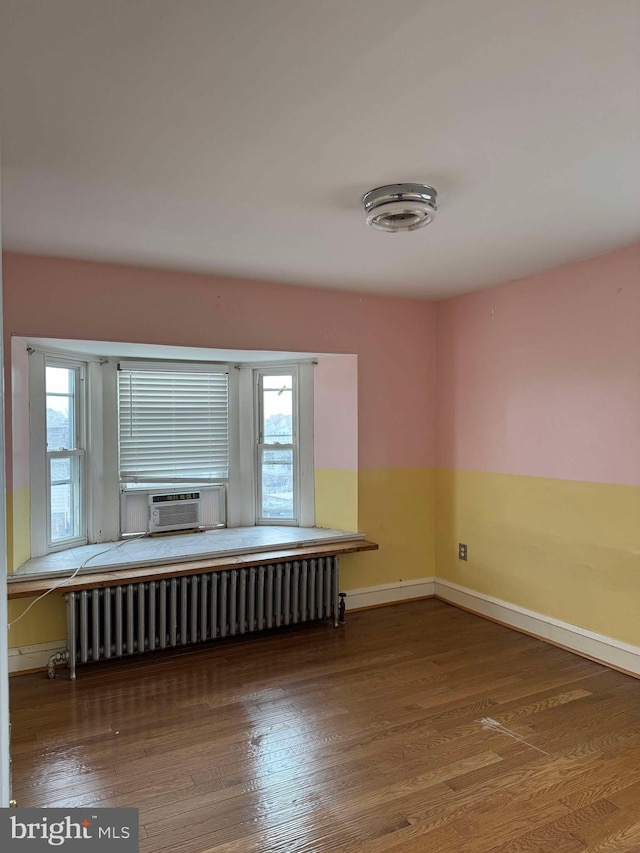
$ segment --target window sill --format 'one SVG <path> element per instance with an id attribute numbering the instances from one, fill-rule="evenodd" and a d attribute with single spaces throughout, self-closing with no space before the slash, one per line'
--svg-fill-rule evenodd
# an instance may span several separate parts
<path id="1" fill-rule="evenodd" d="M 167 565 L 252 554 L 284 549 L 295 549 L 333 544 L 364 541 L 364 535 L 341 530 L 312 527 L 258 526 L 208 530 L 203 532 L 148 537 L 82 546 L 32 559 L 21 565 L 8 579 L 10 585 L 19 581 L 52 578 L 61 579 L 77 571 L 84 576 L 91 573 Z"/>

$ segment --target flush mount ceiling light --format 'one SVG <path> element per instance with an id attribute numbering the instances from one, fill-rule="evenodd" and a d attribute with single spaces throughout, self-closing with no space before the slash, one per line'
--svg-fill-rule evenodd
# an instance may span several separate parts
<path id="1" fill-rule="evenodd" d="M 397 183 L 376 188 L 367 192 L 362 199 L 365 210 L 367 224 L 376 229 L 388 232 L 413 231 L 430 223 L 433 219 L 437 209 L 436 205 L 437 191 L 428 185 L 416 183 Z"/>

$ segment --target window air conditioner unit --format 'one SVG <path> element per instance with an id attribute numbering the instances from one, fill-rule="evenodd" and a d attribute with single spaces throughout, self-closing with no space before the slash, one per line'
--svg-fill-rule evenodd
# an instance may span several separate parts
<path id="1" fill-rule="evenodd" d="M 158 494 L 152 494 L 148 496 L 149 512 L 149 533 L 166 532 L 198 528 L 201 524 L 201 506 L 200 491 L 193 492 Z"/>

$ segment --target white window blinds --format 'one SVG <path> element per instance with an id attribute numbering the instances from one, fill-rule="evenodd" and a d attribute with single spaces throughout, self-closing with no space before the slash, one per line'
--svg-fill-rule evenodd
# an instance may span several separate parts
<path id="1" fill-rule="evenodd" d="M 120 481 L 154 483 L 206 482 L 228 478 L 229 449 L 228 406 L 228 378 L 225 368 L 182 368 L 130 367 L 121 364 L 118 373 L 119 431 Z"/>

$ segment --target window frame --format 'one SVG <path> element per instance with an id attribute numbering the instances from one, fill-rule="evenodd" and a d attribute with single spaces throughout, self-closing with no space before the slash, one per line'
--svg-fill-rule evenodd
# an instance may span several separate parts
<path id="1" fill-rule="evenodd" d="M 30 380 L 30 453 L 31 483 L 31 556 L 41 556 L 87 544 L 89 540 L 87 504 L 89 491 L 87 457 L 87 362 L 70 356 L 46 353 L 32 350 L 29 364 Z M 73 400 L 75 448 L 49 450 L 47 443 L 46 402 L 47 404 L 46 370 L 48 366 L 73 370 L 75 375 Z M 51 540 L 51 511 L 52 505 L 51 460 L 69 458 L 72 462 L 72 468 L 77 466 L 76 486 L 79 535 Z"/>
<path id="2" fill-rule="evenodd" d="M 297 521 L 288 526 L 311 527 L 315 525 L 314 439 L 314 367 L 317 360 L 310 358 L 293 361 L 278 361 L 241 366 L 251 369 L 240 371 L 241 375 L 241 430 L 243 426 L 242 387 L 245 395 L 245 442 L 251 440 L 254 450 L 251 454 L 242 454 L 245 460 L 244 481 L 244 496 L 250 489 L 252 498 L 249 508 L 245 497 L 245 523 L 258 526 L 287 525 L 287 519 L 269 519 L 259 520 L 258 505 L 260 498 L 257 445 L 259 421 L 259 411 L 256 401 L 258 390 L 257 373 L 276 375 L 295 369 L 297 389 L 297 457 L 298 461 L 297 480 Z"/>
<path id="3" fill-rule="evenodd" d="M 255 398 L 254 402 L 255 492 L 255 526 L 300 526 L 300 465 L 299 442 L 299 421 L 298 364 L 263 367 L 254 369 Z M 293 517 L 289 518 L 262 516 L 262 486 L 263 458 L 265 451 L 274 450 L 292 450 Z M 264 420 L 264 381 L 266 377 L 280 375 L 292 375 L 292 443 L 264 443 L 262 432 Z"/>

